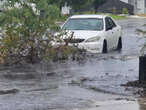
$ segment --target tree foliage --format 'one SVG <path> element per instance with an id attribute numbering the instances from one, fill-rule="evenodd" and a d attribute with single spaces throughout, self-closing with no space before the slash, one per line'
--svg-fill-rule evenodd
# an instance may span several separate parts
<path id="1" fill-rule="evenodd" d="M 53 46 L 52 45 L 52 41 L 55 39 L 52 36 L 53 31 L 57 29 L 56 21 L 59 16 L 60 11 L 58 10 L 66 3 L 71 6 L 74 10 L 78 10 L 81 9 L 90 3 L 91 5 L 92 3 L 96 10 L 96 8 L 105 2 L 105 0 L 6 0 L 0 0 L 0 1 L 4 3 L 3 6 L 3 11 L 1 15 L 0 13 L 0 32 L 1 30 L 0 39 L 0 61 L 10 62 L 15 63 L 22 61 L 28 61 L 32 63 L 36 61 L 36 59 L 40 59 L 45 56 L 48 56 L 52 58 L 58 55 L 58 51 L 62 52 L 63 56 L 64 55 L 71 51 L 70 50 L 69 48 L 65 46 L 61 46 L 55 50 Z"/>
<path id="2" fill-rule="evenodd" d="M 6 10 L 4 10 L 2 14 L 0 16 L 0 20 L 1 34 L 2 32 L 0 43 L 0 48 L 1 46 L 0 52 L 0 56 L 5 60 L 10 60 L 7 62 L 11 61 L 18 62 L 22 59 L 26 59 L 33 63 L 35 60 L 35 58 L 39 58 L 46 54 L 45 52 L 52 47 L 51 46 L 52 36 L 51 34 L 52 30 L 57 29 L 57 25 L 55 23 L 56 20 L 59 15 L 59 9 L 54 5 L 48 5 L 48 0 L 9 0 L 4 6 Z M 42 36 L 46 33 L 49 28 L 48 32 L 45 36 L 46 40 L 44 42 L 44 38 Z"/>
<path id="3" fill-rule="evenodd" d="M 123 8 L 122 10 L 122 14 L 129 14 L 128 9 L 127 8 Z"/>

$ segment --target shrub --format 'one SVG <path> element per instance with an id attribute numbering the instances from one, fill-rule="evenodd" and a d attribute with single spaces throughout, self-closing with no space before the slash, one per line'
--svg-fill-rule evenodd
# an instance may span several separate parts
<path id="1" fill-rule="evenodd" d="M 122 14 L 129 14 L 128 9 L 127 8 L 123 8 L 122 10 Z"/>
<path id="2" fill-rule="evenodd" d="M 54 5 L 48 5 L 47 0 L 24 0 L 26 1 L 20 0 L 9 0 L 4 7 L 8 10 L 4 10 L 0 16 L 0 22 L 2 37 L 1 35 L 0 45 L 1 49 L 0 50 L 0 60 L 6 63 L 12 64 L 20 62 L 27 62 L 34 63 L 38 60 L 42 59 L 44 56 L 48 56 L 45 54 L 50 54 L 48 50 L 52 50 L 56 51 L 53 47 L 51 43 L 53 41 L 53 37 L 52 37 L 55 30 L 58 30 L 58 26 L 55 23 L 57 19 L 59 16 L 59 9 Z M 44 39 L 44 35 L 45 33 L 45 37 Z"/>

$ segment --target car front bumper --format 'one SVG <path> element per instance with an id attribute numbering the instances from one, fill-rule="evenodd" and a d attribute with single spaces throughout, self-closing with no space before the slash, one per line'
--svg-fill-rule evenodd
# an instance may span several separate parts
<path id="1" fill-rule="evenodd" d="M 94 42 L 86 43 L 88 42 L 83 42 L 81 43 L 68 43 L 68 46 L 78 47 L 77 48 L 85 50 L 91 53 L 102 53 L 102 45 L 104 45 L 100 42 Z M 61 45 L 65 45 L 65 43 L 53 43 L 53 46 L 56 47 L 57 47 Z"/>
<path id="2" fill-rule="evenodd" d="M 89 43 L 80 43 L 78 44 L 78 48 L 83 49 L 89 52 L 94 53 L 101 53 L 102 51 L 102 44 L 99 42 L 91 42 Z"/>

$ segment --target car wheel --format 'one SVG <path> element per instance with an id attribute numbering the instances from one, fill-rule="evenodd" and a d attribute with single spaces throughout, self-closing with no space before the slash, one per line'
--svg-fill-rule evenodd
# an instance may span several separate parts
<path id="1" fill-rule="evenodd" d="M 103 45 L 102 53 L 107 53 L 108 52 L 107 47 L 107 42 L 108 41 L 104 40 Z"/>
<path id="2" fill-rule="evenodd" d="M 121 50 L 122 48 L 122 38 L 120 37 L 118 42 L 117 49 L 117 50 Z"/>

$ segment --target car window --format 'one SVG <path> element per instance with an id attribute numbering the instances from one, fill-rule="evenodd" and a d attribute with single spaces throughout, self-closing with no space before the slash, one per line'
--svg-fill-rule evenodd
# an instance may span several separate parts
<path id="1" fill-rule="evenodd" d="M 65 30 L 94 30 L 99 31 L 103 30 L 104 26 L 103 28 L 103 19 L 91 18 L 76 18 L 72 19 L 69 19 L 64 25 L 62 29 Z"/>
<path id="2" fill-rule="evenodd" d="M 116 25 L 114 21 L 109 17 L 106 17 L 105 20 L 106 26 L 106 30 L 112 29 L 112 28 L 116 27 Z"/>
<path id="3" fill-rule="evenodd" d="M 116 25 L 114 21 L 110 18 L 108 18 L 109 22 L 111 23 L 112 27 L 116 27 Z"/>
<path id="4" fill-rule="evenodd" d="M 112 28 L 112 26 L 108 18 L 105 18 L 106 28 L 106 30 L 108 30 Z"/>

